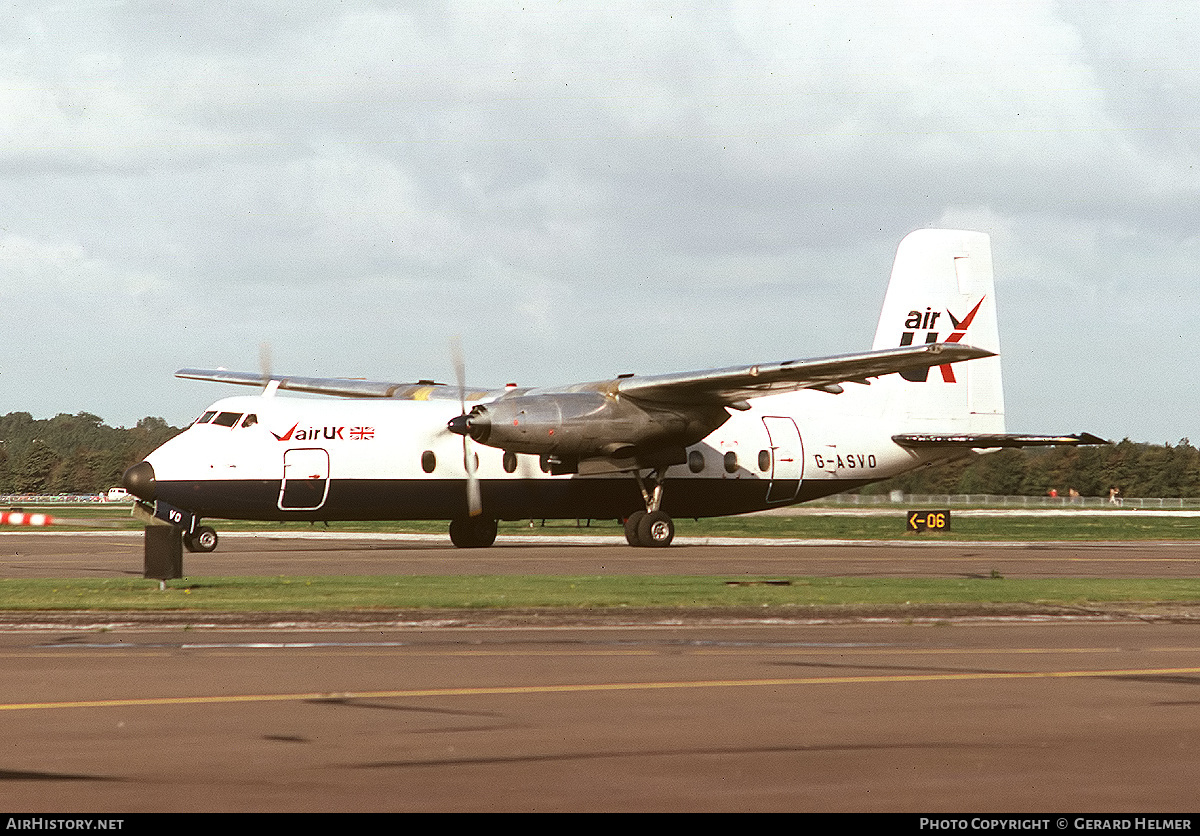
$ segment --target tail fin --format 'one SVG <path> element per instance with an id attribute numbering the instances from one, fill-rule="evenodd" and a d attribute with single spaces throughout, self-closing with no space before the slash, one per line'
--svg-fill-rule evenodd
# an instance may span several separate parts
<path id="1" fill-rule="evenodd" d="M 874 342 L 875 349 L 936 342 L 960 343 L 1000 353 L 989 235 L 979 232 L 924 229 L 908 234 L 899 245 Z M 888 412 L 899 416 L 907 432 L 1004 433 L 1004 412 L 1000 360 L 999 356 L 888 376 L 877 382 L 888 389 Z"/>

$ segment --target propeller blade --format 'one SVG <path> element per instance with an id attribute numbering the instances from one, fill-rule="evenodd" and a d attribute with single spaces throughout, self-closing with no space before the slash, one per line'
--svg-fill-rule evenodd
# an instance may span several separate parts
<path id="1" fill-rule="evenodd" d="M 259 361 L 264 389 L 264 394 L 272 394 L 277 387 L 277 383 L 273 388 L 273 374 L 272 351 L 270 343 L 264 341 L 259 344 Z"/>
<path id="2" fill-rule="evenodd" d="M 460 399 L 460 409 L 462 413 L 466 413 L 465 404 L 465 362 L 461 336 L 455 336 L 451 338 L 450 346 L 452 361 L 454 366 Z"/>
<path id="3" fill-rule="evenodd" d="M 476 469 L 476 457 L 467 434 L 463 432 L 463 447 L 464 465 L 467 476 L 467 503 L 469 516 L 474 517 L 482 515 L 482 499 Z M 465 380 L 465 361 L 461 337 L 456 336 L 451 339 L 451 354 L 459 391 L 460 405 L 460 415 L 465 430 L 465 417 L 467 412 L 465 404 L 466 385 Z"/>
<path id="4" fill-rule="evenodd" d="M 468 439 L 464 435 L 464 463 L 467 473 L 467 500 L 469 516 L 475 517 L 482 515 L 482 502 L 480 488 L 476 470 L 476 456 Z"/>

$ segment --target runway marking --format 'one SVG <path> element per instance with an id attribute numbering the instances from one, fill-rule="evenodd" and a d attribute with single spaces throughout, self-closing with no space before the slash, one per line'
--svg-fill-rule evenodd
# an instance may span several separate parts
<path id="1" fill-rule="evenodd" d="M 358 656 L 377 656 L 401 649 L 405 657 L 451 658 L 536 657 L 575 657 L 713 655 L 835 655 L 844 656 L 901 655 L 973 655 L 981 653 L 977 648 L 915 648 L 882 644 L 864 645 L 845 643 L 781 643 L 704 641 L 671 643 L 645 648 L 574 648 L 559 650 L 476 649 L 466 650 L 427 649 L 401 642 L 359 643 L 312 642 L 288 643 L 238 643 L 172 644 L 164 643 L 142 644 L 80 643 L 42 645 L 32 651 L 0 651 L 0 659 L 49 658 L 96 658 L 94 651 L 106 651 L 105 656 L 158 657 L 173 656 L 175 651 L 216 651 L 208 655 L 219 657 L 252 658 L 260 650 L 336 650 L 339 657 Z M 1110 648 L 1000 648 L 988 650 L 988 655 L 1014 655 L 1093 654 L 1126 652 L 1129 648 L 1114 647 Z M 1139 652 L 1198 652 L 1200 647 L 1171 647 L 1167 648 L 1138 648 Z"/>
<path id="2" fill-rule="evenodd" d="M 495 686 L 340 692 L 321 692 L 286 694 L 191 696 L 0 704 L 0 711 L 37 710 L 73 708 L 102 708 L 285 702 L 472 696 L 522 695 L 751 687 L 780 687 L 814 685 L 940 682 L 963 681 L 1058 679 L 1200 674 L 1200 667 L 1067 671 L 882 675 L 732 680 L 717 680 L 512 686 Z"/>
<path id="3" fill-rule="evenodd" d="M 103 651 L 107 657 L 173 657 L 176 651 L 209 651 L 212 657 L 251 658 L 263 650 L 303 650 L 334 651 L 340 657 L 392 655 L 398 649 L 406 657 L 448 658 L 571 657 L 747 656 L 867 656 L 886 655 L 931 656 L 975 655 L 981 652 L 978 648 L 916 648 L 891 644 L 868 644 L 852 643 L 723 641 L 715 640 L 671 642 L 644 647 L 544 649 L 430 649 L 404 642 L 309 642 L 149 643 L 71 643 L 41 645 L 30 651 L 0 651 L 0 659 L 51 658 L 96 658 L 94 651 Z M 1025 648 L 989 648 L 987 655 L 1044 655 L 1107 654 L 1129 652 L 1127 647 L 1075 648 L 1071 647 Z M 1137 653 L 1200 653 L 1200 646 L 1171 646 L 1167 647 L 1138 647 Z"/>
<path id="4" fill-rule="evenodd" d="M 1037 546 L 1070 547 L 1075 546 L 1124 547 L 1195 546 L 1196 540 L 1137 539 L 1096 541 L 1076 540 L 940 540 L 935 542 L 907 539 L 849 539 L 786 537 L 744 537 L 712 535 L 678 536 L 674 542 L 679 547 L 732 546 L 873 546 L 918 548 L 984 546 L 1018 548 Z M 229 531 L 222 534 L 225 539 L 281 541 L 293 540 L 330 541 L 337 543 L 372 543 L 389 542 L 451 548 L 446 534 L 387 532 L 261 532 Z M 494 547 L 563 546 L 626 546 L 626 539 L 620 534 L 527 534 L 501 533 Z M 84 537 L 130 539 L 143 537 L 142 531 L 39 531 L 35 533 L 28 531 L 0 531 L 0 537 L 30 537 L 45 538 Z M 1122 516 L 1200 516 L 1200 511 L 1180 512 L 1154 511 L 1141 514 L 1122 512 Z M 965 511 L 957 511 L 958 515 L 971 515 Z M 1015 516 L 1036 516 L 1027 512 Z"/>

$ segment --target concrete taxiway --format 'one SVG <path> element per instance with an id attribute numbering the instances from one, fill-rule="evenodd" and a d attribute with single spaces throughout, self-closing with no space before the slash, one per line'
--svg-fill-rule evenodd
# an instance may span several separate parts
<path id="1" fill-rule="evenodd" d="M 680 539 L 669 549 L 633 549 L 618 536 L 501 537 L 491 549 L 455 549 L 443 535 L 245 534 L 223 533 L 219 549 L 211 554 L 184 554 L 186 576 L 293 575 L 586 574 L 789 575 L 879 577 L 989 577 L 995 570 L 1007 577 L 1200 577 L 1200 542 L 1053 542 L 975 543 L 935 541 L 828 541 L 818 540 Z M 141 576 L 143 565 L 142 535 L 131 532 L 119 534 L 0 533 L 0 577 L 98 577 Z"/>
<path id="2" fill-rule="evenodd" d="M 709 612 L 691 618 L 658 614 L 472 624 L 430 617 L 284 625 L 243 620 L 60 622 L 13 619 L 1 630 L 0 789 L 9 812 L 270 811 L 790 811 L 1191 813 L 1200 769 L 1200 627 L 1190 619 L 1051 618 L 817 623 Z M 480 552 L 457 551 L 433 541 L 229 538 L 217 553 L 184 557 L 188 574 L 348 574 L 558 572 L 981 575 L 996 567 L 1009 576 L 1196 576 L 1190 544 L 882 545 L 682 545 L 660 552 L 612 545 L 510 544 Z M 0 535 L 0 576 L 116 576 L 141 574 L 141 542 L 132 536 Z"/>
<path id="3" fill-rule="evenodd" d="M 5 681 L 0 709 L 0 786 L 8 812 L 265 811 L 672 811 L 1107 812 L 1194 812 L 1200 767 L 1200 637 L 1193 626 L 1121 623 L 1086 625 L 1059 622 L 1051 625 L 873 624 L 826 626 L 771 624 L 463 629 L 420 626 L 382 630 L 143 630 L 12 632 L 0 634 Z"/>

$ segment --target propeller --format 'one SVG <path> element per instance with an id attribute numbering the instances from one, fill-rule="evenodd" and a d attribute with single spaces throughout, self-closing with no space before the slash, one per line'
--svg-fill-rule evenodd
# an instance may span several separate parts
<path id="1" fill-rule="evenodd" d="M 259 361 L 263 384 L 263 395 L 272 395 L 280 384 L 274 379 L 272 365 L 272 348 L 269 342 L 264 341 L 259 344 Z"/>
<path id="2" fill-rule="evenodd" d="M 463 431 L 463 456 L 467 477 L 467 503 L 469 515 L 475 517 L 482 515 L 482 499 L 476 469 L 476 458 L 467 433 Z M 451 352 L 458 386 L 460 403 L 460 416 L 453 420 L 465 427 L 467 412 L 465 404 L 466 393 L 465 374 L 465 363 L 461 337 L 455 336 L 451 341 Z"/>

